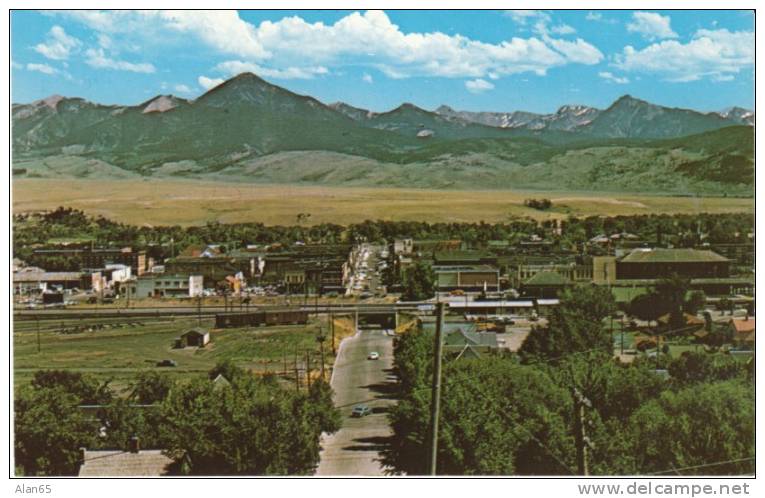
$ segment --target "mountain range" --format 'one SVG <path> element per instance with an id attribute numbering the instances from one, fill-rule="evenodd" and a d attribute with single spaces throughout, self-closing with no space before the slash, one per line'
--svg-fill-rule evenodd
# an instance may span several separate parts
<path id="1" fill-rule="evenodd" d="M 329 105 L 269 83 L 249 72 L 220 84 L 193 101 L 170 95 L 160 95 L 136 106 L 101 105 L 77 98 L 51 97 L 28 104 L 12 105 L 13 177 L 179 177 L 261 182 L 424 187 L 429 188 L 531 188 L 600 189 L 684 193 L 720 193 L 751 196 L 754 172 L 753 112 L 735 107 L 714 114 L 664 107 L 625 95 L 604 110 L 569 104 L 548 115 L 525 112 L 461 112 L 444 105 L 431 112 L 406 102 L 392 111 L 377 113 L 339 102 Z"/>

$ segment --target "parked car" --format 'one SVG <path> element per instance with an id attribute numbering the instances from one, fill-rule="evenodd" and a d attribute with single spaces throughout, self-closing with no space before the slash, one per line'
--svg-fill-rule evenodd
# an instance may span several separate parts
<path id="1" fill-rule="evenodd" d="M 370 352 L 367 357 L 368 360 L 378 360 L 380 357 L 379 353 L 372 351 L 374 352 Z"/>
<path id="2" fill-rule="evenodd" d="M 176 367 L 177 365 L 176 361 L 169 359 L 165 359 L 158 362 L 157 362 L 156 366 L 159 367 Z"/>
<path id="3" fill-rule="evenodd" d="M 351 415 L 352 417 L 357 418 L 363 417 L 368 415 L 371 414 L 371 410 L 368 406 L 364 405 L 356 405 L 352 410 Z"/>

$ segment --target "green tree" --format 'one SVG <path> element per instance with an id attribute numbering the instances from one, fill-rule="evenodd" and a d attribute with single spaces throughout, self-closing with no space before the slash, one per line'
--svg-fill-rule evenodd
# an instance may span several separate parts
<path id="1" fill-rule="evenodd" d="M 191 474 L 200 475 L 303 475 L 312 473 L 319 461 L 319 439 L 322 432 L 334 432 L 339 426 L 339 415 L 332 413 L 331 397 L 326 387 L 318 386 L 309 394 L 284 391 L 273 378 L 255 378 L 248 374 L 235 377 L 227 387 L 218 388 L 206 378 L 178 385 L 172 390 L 163 404 L 162 416 L 166 422 L 166 441 L 169 454 L 184 453 L 189 462 Z"/>
<path id="2" fill-rule="evenodd" d="M 95 440 L 96 428 L 92 422 L 88 421 L 78 407 L 80 400 L 76 395 L 59 386 L 41 388 L 28 386 L 16 391 L 14 406 L 14 451 L 16 464 L 26 475 L 66 476 L 78 474 L 80 461 L 79 448 L 93 446 Z"/>
<path id="3" fill-rule="evenodd" d="M 420 301 L 430 299 L 435 295 L 436 289 L 436 277 L 434 272 L 431 267 L 422 262 L 417 262 L 405 271 L 402 283 L 403 287 L 402 300 L 409 301 Z"/>
<path id="4" fill-rule="evenodd" d="M 161 402 L 166 398 L 174 382 L 168 376 L 152 370 L 140 372 L 135 379 L 130 385 L 130 392 L 129 399 L 134 403 L 147 405 Z"/>
<path id="5" fill-rule="evenodd" d="M 41 370 L 34 373 L 31 384 L 35 389 L 60 388 L 69 393 L 73 394 L 78 400 L 79 404 L 88 405 L 95 405 L 108 404 L 112 398 L 112 393 L 109 387 L 109 381 L 100 383 L 94 378 L 88 375 L 77 372 L 65 370 Z"/>
<path id="6" fill-rule="evenodd" d="M 685 303 L 685 297 L 690 285 L 689 279 L 674 274 L 669 277 L 660 279 L 656 284 L 655 291 L 659 298 L 666 302 L 669 308 L 670 318 L 669 322 L 672 329 L 677 329 L 685 326 L 685 321 L 683 317 L 683 310 Z"/>
<path id="7" fill-rule="evenodd" d="M 688 384 L 702 382 L 709 382 L 732 379 L 738 377 L 745 377 L 745 365 L 729 355 L 720 353 L 693 352 L 687 351 L 669 363 L 668 368 L 669 373 L 679 384 Z"/>
<path id="8" fill-rule="evenodd" d="M 546 326 L 533 328 L 519 351 L 526 362 L 538 359 L 555 360 L 571 353 L 598 350 L 611 354 L 613 347 L 610 334 L 602 321 L 615 310 L 614 298 L 607 288 L 590 285 L 586 285 L 566 290 L 560 295 L 560 305 L 553 309 Z"/>
<path id="9" fill-rule="evenodd" d="M 733 475 L 750 474 L 754 472 L 754 460 L 729 463 L 719 463 L 752 458 L 754 454 L 755 421 L 754 416 L 754 390 L 752 385 L 738 380 L 697 384 L 676 392 L 670 390 L 664 391 L 660 397 L 641 406 L 630 419 L 627 425 L 632 433 L 629 451 L 634 457 L 634 473 L 641 474 L 657 472 L 674 473 L 674 469 L 684 469 L 677 472 L 688 475 Z M 685 468 L 700 466 L 697 470 Z"/>
<path id="10" fill-rule="evenodd" d="M 445 366 L 442 390 L 437 474 L 446 475 L 571 474 L 573 441 L 567 430 L 566 417 L 571 410 L 569 396 L 543 372 L 535 367 L 521 366 L 509 358 L 490 357 L 481 359 L 453 361 Z M 410 475 L 420 475 L 426 472 L 430 390 L 419 388 L 410 393 L 391 410 L 392 442 L 383 460 L 397 472 L 404 472 Z"/>
<path id="11" fill-rule="evenodd" d="M 683 310 L 687 313 L 694 315 L 698 313 L 702 309 L 706 303 L 706 294 L 702 291 L 691 291 L 688 295 L 683 305 Z"/>

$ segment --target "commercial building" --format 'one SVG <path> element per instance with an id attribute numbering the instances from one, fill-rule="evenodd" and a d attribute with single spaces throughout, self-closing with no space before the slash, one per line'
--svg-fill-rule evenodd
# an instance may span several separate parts
<path id="1" fill-rule="evenodd" d="M 82 272 L 47 272 L 39 268 L 33 267 L 27 267 L 13 273 L 13 291 L 15 295 L 20 295 L 41 293 L 50 290 L 61 290 L 78 288 L 83 289 L 90 288 L 88 278 L 83 278 Z"/>
<path id="2" fill-rule="evenodd" d="M 200 275 L 181 275 L 162 274 L 158 275 L 147 275 L 139 277 L 128 284 L 129 292 L 131 297 L 139 298 L 158 297 L 196 297 L 202 295 L 203 289 L 203 277 Z"/>
<path id="3" fill-rule="evenodd" d="M 477 292 L 481 291 L 496 292 L 500 291 L 500 277 L 499 270 L 488 265 L 460 266 L 435 266 L 431 267 L 436 275 L 437 287 L 439 291 L 444 292 L 459 290 Z"/>
<path id="4" fill-rule="evenodd" d="M 146 272 L 148 260 L 146 255 L 146 251 L 140 251 L 134 250 L 130 247 L 116 248 L 69 247 L 58 248 L 40 249 L 33 250 L 33 254 L 39 256 L 55 256 L 75 259 L 81 269 L 90 268 L 103 268 L 111 264 L 121 264 L 129 266 L 134 274 L 139 276 Z"/>

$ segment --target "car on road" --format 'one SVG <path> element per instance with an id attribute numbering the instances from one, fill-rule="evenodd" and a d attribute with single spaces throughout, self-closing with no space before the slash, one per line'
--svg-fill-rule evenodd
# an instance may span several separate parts
<path id="1" fill-rule="evenodd" d="M 370 414 L 371 414 L 371 409 L 366 405 L 357 405 L 352 409 L 351 416 L 357 418 L 358 418 L 366 416 Z"/>
<path id="2" fill-rule="evenodd" d="M 156 366 L 159 367 L 176 367 L 177 363 L 173 360 L 169 359 L 165 359 L 158 362 L 157 362 Z"/>
<path id="3" fill-rule="evenodd" d="M 370 352 L 367 357 L 368 360 L 378 360 L 380 357 L 379 353 L 372 351 L 374 352 Z"/>

